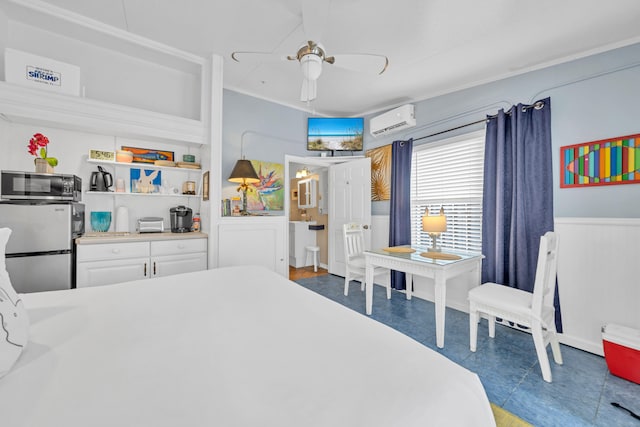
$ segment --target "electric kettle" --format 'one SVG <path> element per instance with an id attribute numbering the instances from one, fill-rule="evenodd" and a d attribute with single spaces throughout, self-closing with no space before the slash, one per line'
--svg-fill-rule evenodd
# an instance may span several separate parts
<path id="1" fill-rule="evenodd" d="M 92 172 L 90 183 L 90 191 L 100 191 L 102 192 L 109 191 L 109 187 L 113 186 L 113 178 L 111 173 L 105 171 L 101 166 L 97 166 L 98 168 L 98 172 Z"/>

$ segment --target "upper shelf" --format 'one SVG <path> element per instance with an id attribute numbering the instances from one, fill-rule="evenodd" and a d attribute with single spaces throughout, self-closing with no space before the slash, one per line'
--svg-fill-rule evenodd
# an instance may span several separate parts
<path id="1" fill-rule="evenodd" d="M 0 81 L 0 112 L 7 120 L 16 122 L 46 124 L 57 127 L 145 140 L 155 140 L 202 145 L 206 144 L 205 127 L 201 121 L 164 114 L 121 105 L 112 104 L 85 98 L 34 89 Z"/>
<path id="2" fill-rule="evenodd" d="M 187 168 L 164 166 L 157 166 L 153 164 L 141 163 L 130 163 L 110 161 L 103 160 L 87 159 L 88 164 L 89 163 L 107 165 L 125 167 L 129 168 L 152 169 L 168 170 L 181 172 L 188 173 L 192 172 L 195 173 L 202 173 L 202 168 Z"/>
<path id="3" fill-rule="evenodd" d="M 83 94 L 86 85 L 91 98 L 61 94 L 0 81 L 0 118 L 21 123 L 49 125 L 54 127 L 128 138 L 172 143 L 202 145 L 208 143 L 205 102 L 196 100 L 200 111 L 190 111 L 194 106 L 185 107 L 183 116 L 180 109 L 158 107 L 158 112 L 148 110 L 153 102 L 132 103 L 132 98 L 116 93 L 106 97 L 100 92 L 105 86 L 100 84 L 103 73 L 109 76 L 109 66 L 117 63 L 117 70 L 134 70 L 143 75 L 151 68 L 157 70 L 156 79 L 141 79 L 152 83 L 141 88 L 141 98 L 164 83 L 170 94 L 182 91 L 191 95 L 199 96 L 208 64 L 205 58 L 158 42 L 70 11 L 41 0 L 0 0 L 0 17 L 15 23 L 17 34 L 27 33 L 35 40 L 20 40 L 24 43 L 12 45 L 12 40 L 6 40 L 7 46 L 82 67 L 84 61 L 89 62 L 93 71 L 81 80 Z M 65 55 L 56 56 L 56 49 L 64 50 Z M 49 44 L 39 42 L 45 37 Z"/>

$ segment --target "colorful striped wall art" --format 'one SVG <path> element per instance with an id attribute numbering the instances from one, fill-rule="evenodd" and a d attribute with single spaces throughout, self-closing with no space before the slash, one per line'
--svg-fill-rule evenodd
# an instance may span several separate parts
<path id="1" fill-rule="evenodd" d="M 640 134 L 626 136 L 560 147 L 560 187 L 565 188 L 591 186 L 640 183 Z"/>

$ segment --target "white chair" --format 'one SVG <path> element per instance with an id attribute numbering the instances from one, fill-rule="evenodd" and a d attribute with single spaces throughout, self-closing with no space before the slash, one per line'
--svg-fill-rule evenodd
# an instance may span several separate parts
<path id="1" fill-rule="evenodd" d="M 346 270 L 345 277 L 344 296 L 348 295 L 349 284 L 351 280 L 357 280 L 361 282 L 361 290 L 365 289 L 365 261 L 364 252 L 365 248 L 364 231 L 362 225 L 357 223 L 348 223 L 343 225 L 343 234 Z M 383 267 L 374 267 L 374 277 L 381 274 L 387 273 L 389 270 Z M 391 299 L 391 291 L 390 282 L 387 283 L 387 299 Z"/>
<path id="2" fill-rule="evenodd" d="M 495 337 L 495 321 L 496 317 L 530 328 L 533 338 L 543 378 L 547 382 L 553 381 L 546 346 L 550 343 L 554 359 L 557 364 L 563 363 L 555 326 L 555 311 L 553 303 L 555 292 L 557 265 L 558 237 L 554 232 L 547 232 L 540 240 L 540 244 L 533 293 L 506 286 L 493 283 L 486 283 L 473 289 L 469 293 L 470 309 L 469 319 L 470 323 L 470 350 L 475 352 L 477 343 L 477 328 L 481 313 L 485 314 L 489 323 L 489 334 L 491 338 Z"/>

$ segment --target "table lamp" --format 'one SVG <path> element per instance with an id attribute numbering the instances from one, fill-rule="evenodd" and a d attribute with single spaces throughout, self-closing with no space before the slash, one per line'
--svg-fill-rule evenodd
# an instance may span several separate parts
<path id="1" fill-rule="evenodd" d="M 248 184 L 260 182 L 260 180 L 253 166 L 250 161 L 243 159 L 237 161 L 228 179 L 231 182 L 241 184 L 236 191 L 242 191 L 243 198 L 241 215 L 249 215 L 247 208 L 247 196 Z"/>
<path id="2" fill-rule="evenodd" d="M 429 212 L 427 207 L 425 210 L 424 216 L 422 218 L 422 231 L 427 232 L 432 240 L 432 247 L 429 251 L 438 252 L 441 250 L 437 245 L 437 237 L 443 232 L 447 231 L 447 222 L 446 217 L 444 214 L 444 209 L 441 207 L 439 215 L 433 216 L 429 216 Z"/>

